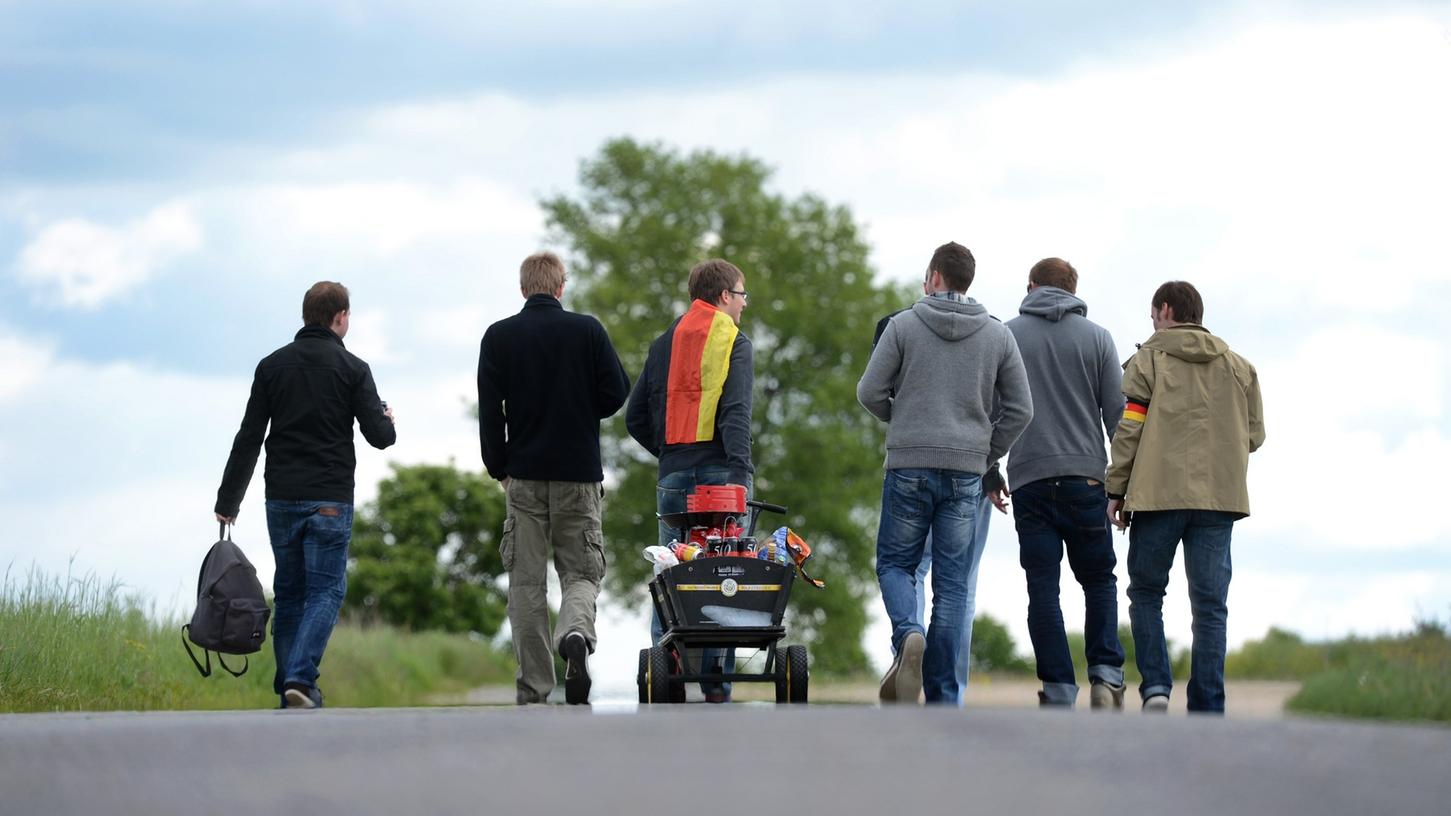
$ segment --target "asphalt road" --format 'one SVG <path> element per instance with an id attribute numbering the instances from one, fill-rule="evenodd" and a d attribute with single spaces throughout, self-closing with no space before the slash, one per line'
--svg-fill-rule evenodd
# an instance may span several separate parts
<path id="1" fill-rule="evenodd" d="M 1447 814 L 1451 809 L 1451 729 L 1300 720 L 1266 721 L 1022 711 L 749 704 L 667 706 L 646 710 L 619 704 L 591 708 L 531 707 L 0 716 L 0 815 L 85 813 L 186 814 L 356 813 L 579 814 L 886 814 L 896 816 L 937 813 L 1172 814 Z"/>

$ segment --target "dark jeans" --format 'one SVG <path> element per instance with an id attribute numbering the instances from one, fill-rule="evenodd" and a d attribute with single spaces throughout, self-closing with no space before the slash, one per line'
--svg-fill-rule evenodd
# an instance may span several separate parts
<path id="1" fill-rule="evenodd" d="M 1226 646 L 1227 595 L 1231 577 L 1231 536 L 1236 514 L 1205 510 L 1137 511 L 1132 516 L 1128 561 L 1130 614 L 1138 667 L 1143 678 L 1140 688 L 1142 698 L 1170 694 L 1173 681 L 1163 628 L 1162 603 L 1178 543 L 1184 542 L 1186 574 L 1193 618 L 1191 668 L 1186 700 L 1189 711 L 1223 713 L 1225 704 L 1224 669 Z"/>
<path id="2" fill-rule="evenodd" d="M 276 566 L 274 584 L 273 644 L 277 666 L 273 689 L 281 696 L 285 683 L 299 683 L 309 687 L 316 687 L 320 664 L 345 595 L 348 548 L 352 531 L 353 505 L 331 502 L 270 500 L 266 502 L 267 521 Z"/>
<path id="3" fill-rule="evenodd" d="M 661 514 L 683 512 L 686 508 L 686 498 L 698 485 L 724 485 L 729 483 L 729 469 L 724 466 L 702 466 L 668 474 L 657 482 L 657 512 Z M 735 671 L 735 648 L 725 649 L 701 649 L 701 671 Z M 705 694 L 719 693 L 729 700 L 732 688 L 730 683 L 700 683 L 701 691 Z M 667 545 L 679 535 L 679 531 L 660 523 L 659 528 L 659 545 Z M 651 631 L 652 643 L 658 643 L 662 634 L 661 623 L 652 610 Z M 757 540 L 763 540 L 771 531 L 757 530 Z M 752 484 L 749 478 L 746 486 L 748 498 L 752 495 Z"/>
<path id="4" fill-rule="evenodd" d="M 1115 574 L 1116 559 L 1106 514 L 1107 498 L 1103 484 L 1079 476 L 1035 481 L 1013 490 L 1014 518 L 1020 546 L 1020 563 L 1025 571 L 1029 601 L 1028 625 L 1045 700 L 1052 704 L 1073 706 L 1078 689 L 1060 607 L 1060 568 L 1064 553 L 1085 597 L 1085 641 L 1088 676 L 1118 686 L 1123 684 L 1124 652 L 1118 638 L 1118 604 Z"/>

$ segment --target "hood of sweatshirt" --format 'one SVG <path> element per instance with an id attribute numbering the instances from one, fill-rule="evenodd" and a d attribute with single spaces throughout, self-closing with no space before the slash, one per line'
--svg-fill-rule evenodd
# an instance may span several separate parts
<path id="1" fill-rule="evenodd" d="M 924 297 L 911 307 L 912 312 L 919 318 L 936 334 L 943 339 L 952 342 L 959 341 L 971 336 L 994 320 L 983 305 L 973 300 L 965 303 L 944 298 Z"/>
<path id="2" fill-rule="evenodd" d="M 1087 306 L 1084 301 L 1063 289 L 1055 287 L 1040 286 L 1028 293 L 1022 302 L 1019 309 L 1020 314 L 1041 317 L 1056 322 L 1061 320 L 1066 314 L 1075 313 L 1087 317 Z"/>
<path id="3" fill-rule="evenodd" d="M 1185 324 L 1156 331 L 1141 347 L 1161 351 L 1179 359 L 1193 363 L 1206 363 L 1222 356 L 1230 350 L 1228 344 L 1198 324 Z"/>

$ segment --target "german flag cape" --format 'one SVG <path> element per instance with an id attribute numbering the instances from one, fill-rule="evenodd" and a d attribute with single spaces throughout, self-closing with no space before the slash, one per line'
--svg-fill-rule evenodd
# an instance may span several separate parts
<path id="1" fill-rule="evenodd" d="M 739 329 L 729 315 L 698 298 L 677 324 L 672 340 L 666 399 L 665 444 L 688 444 L 713 440 L 718 405 L 729 370 L 731 354 Z"/>

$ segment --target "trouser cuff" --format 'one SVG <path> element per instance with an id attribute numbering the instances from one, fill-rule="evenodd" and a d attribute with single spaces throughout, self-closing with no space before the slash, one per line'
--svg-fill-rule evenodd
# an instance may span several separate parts
<path id="1" fill-rule="evenodd" d="M 1153 696 L 1161 696 L 1170 697 L 1172 688 L 1172 685 L 1155 685 L 1151 686 L 1141 686 L 1140 690 L 1141 697 L 1144 701 Z"/>
<path id="2" fill-rule="evenodd" d="M 1096 679 L 1115 687 L 1124 686 L 1124 672 L 1122 666 L 1098 665 L 1090 665 L 1087 671 L 1090 680 Z"/>
<path id="3" fill-rule="evenodd" d="M 1078 685 L 1070 683 L 1043 683 L 1043 697 L 1047 704 L 1071 707 L 1075 705 Z"/>

